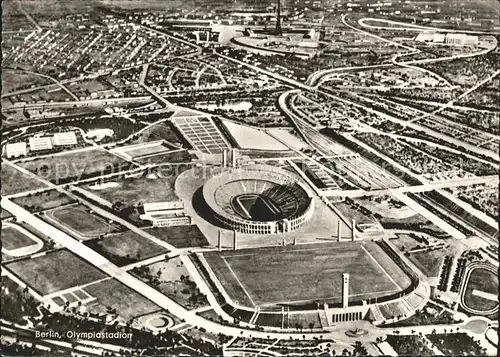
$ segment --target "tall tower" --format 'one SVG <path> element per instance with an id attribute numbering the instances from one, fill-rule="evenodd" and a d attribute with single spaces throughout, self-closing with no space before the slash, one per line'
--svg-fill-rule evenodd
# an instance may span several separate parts
<path id="1" fill-rule="evenodd" d="M 282 35 L 281 20 L 281 0 L 277 0 L 277 6 L 276 19 L 276 23 L 275 34 L 280 36 Z"/>
<path id="2" fill-rule="evenodd" d="M 348 306 L 348 300 L 349 280 L 349 274 L 347 273 L 343 273 L 342 276 L 342 306 L 343 308 L 347 308 Z"/>

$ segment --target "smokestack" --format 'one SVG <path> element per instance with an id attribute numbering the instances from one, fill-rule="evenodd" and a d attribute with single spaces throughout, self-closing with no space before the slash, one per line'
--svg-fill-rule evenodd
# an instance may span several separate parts
<path id="1" fill-rule="evenodd" d="M 236 251 L 237 249 L 237 237 L 236 230 L 234 230 L 233 233 L 233 250 Z"/>
<path id="2" fill-rule="evenodd" d="M 341 240 L 342 230 L 342 224 L 341 220 L 338 220 L 338 238 L 339 242 Z"/>
<path id="3" fill-rule="evenodd" d="M 354 219 L 352 219 L 352 240 L 354 241 L 356 238 L 356 220 Z"/>
<path id="4" fill-rule="evenodd" d="M 220 253 L 222 249 L 221 240 L 222 242 L 221 236 L 221 232 L 219 229 L 218 236 L 218 250 Z"/>

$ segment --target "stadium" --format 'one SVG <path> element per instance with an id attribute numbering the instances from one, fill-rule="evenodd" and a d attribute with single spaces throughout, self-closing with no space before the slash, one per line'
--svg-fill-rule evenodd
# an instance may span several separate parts
<path id="1" fill-rule="evenodd" d="M 260 234 L 279 234 L 294 231 L 309 219 L 312 215 L 314 210 L 313 197 L 305 186 L 300 183 L 286 171 L 280 168 L 268 165 L 254 165 L 241 168 L 232 168 L 215 175 L 206 182 L 203 187 L 203 198 L 216 220 L 222 227 L 243 233 Z"/>

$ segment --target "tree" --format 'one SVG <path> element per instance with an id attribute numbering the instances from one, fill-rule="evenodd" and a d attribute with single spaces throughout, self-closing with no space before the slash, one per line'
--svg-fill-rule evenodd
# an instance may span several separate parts
<path id="1" fill-rule="evenodd" d="M 311 331 L 311 333 L 314 327 L 314 323 L 312 322 L 311 321 L 308 325 L 308 326 Z"/>
<path id="2" fill-rule="evenodd" d="M 364 356 L 368 355 L 368 353 L 366 349 L 359 340 L 354 343 L 353 355 L 358 356 Z"/>

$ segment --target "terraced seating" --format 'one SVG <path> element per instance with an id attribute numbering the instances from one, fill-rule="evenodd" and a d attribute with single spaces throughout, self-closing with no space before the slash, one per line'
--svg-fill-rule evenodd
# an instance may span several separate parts
<path id="1" fill-rule="evenodd" d="M 417 309 L 419 305 L 423 302 L 424 298 L 421 296 L 417 294 L 413 293 L 406 297 L 405 299 L 410 306 L 414 309 Z"/>
<path id="2" fill-rule="evenodd" d="M 267 326 L 271 327 L 282 328 L 284 315 L 281 313 L 260 313 L 255 322 L 256 325 L 263 326 Z"/>
<path id="3" fill-rule="evenodd" d="M 399 301 L 395 301 L 387 304 L 381 305 L 379 305 L 380 310 L 382 314 L 385 319 L 390 319 L 394 318 L 398 316 L 403 316 L 409 313 L 408 309 L 404 304 Z"/>

